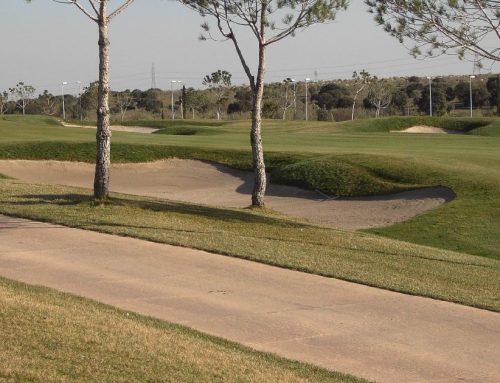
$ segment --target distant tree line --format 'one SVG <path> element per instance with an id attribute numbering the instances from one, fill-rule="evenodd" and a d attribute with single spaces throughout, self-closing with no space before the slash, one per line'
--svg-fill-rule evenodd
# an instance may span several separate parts
<path id="1" fill-rule="evenodd" d="M 318 120 L 335 121 L 359 118 L 395 115 L 428 115 L 431 103 L 434 116 L 445 115 L 460 109 L 468 109 L 470 105 L 470 91 L 472 90 L 473 108 L 483 108 L 483 114 L 494 114 L 498 109 L 499 77 L 491 75 L 480 75 L 470 81 L 468 76 L 450 76 L 431 79 L 432 99 L 430 103 L 429 82 L 427 78 L 417 77 L 378 79 L 363 71 L 363 80 L 356 72 L 350 80 L 324 81 L 309 83 L 309 114 Z M 174 110 L 177 118 L 192 119 L 212 118 L 227 119 L 238 119 L 249 118 L 252 108 L 252 92 L 248 86 L 231 86 L 231 74 L 226 71 L 218 71 L 204 77 L 206 89 L 183 88 L 174 92 Z M 172 101 L 170 90 L 154 89 L 142 90 L 110 91 L 110 109 L 113 121 L 148 118 L 171 119 Z M 11 88 L 0 92 L 0 114 L 36 114 L 62 117 L 62 95 L 54 95 L 45 90 L 36 96 L 36 88 L 20 82 Z M 303 119 L 305 111 L 305 83 L 287 78 L 283 82 L 266 84 L 264 90 L 262 113 L 266 119 Z M 65 94 L 65 107 L 67 119 L 96 121 L 97 93 L 97 81 L 84 87 L 80 95 Z"/>

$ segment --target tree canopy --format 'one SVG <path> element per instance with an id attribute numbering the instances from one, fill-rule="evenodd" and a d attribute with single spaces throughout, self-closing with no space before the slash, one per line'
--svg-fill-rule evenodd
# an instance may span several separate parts
<path id="1" fill-rule="evenodd" d="M 415 45 L 409 49 L 414 56 L 422 55 L 431 56 L 448 53 L 457 54 L 461 59 L 470 54 L 495 62 L 500 60 L 500 2 L 496 0 L 365 0 L 371 12 L 375 14 L 375 20 L 389 33 L 399 39 L 400 43 L 405 43 L 409 40 L 413 41 Z"/>

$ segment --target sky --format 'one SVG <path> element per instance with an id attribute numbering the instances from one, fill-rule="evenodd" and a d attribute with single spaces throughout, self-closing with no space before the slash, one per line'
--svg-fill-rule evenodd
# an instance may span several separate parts
<path id="1" fill-rule="evenodd" d="M 201 17 L 178 2 L 170 0 L 136 0 L 128 9 L 113 20 L 110 26 L 111 56 L 111 86 L 113 90 L 134 89 L 149 89 L 152 84 L 152 66 L 154 62 L 156 87 L 170 90 L 171 80 L 180 80 L 187 86 L 202 87 L 202 77 L 219 69 L 230 71 L 234 84 L 247 83 L 246 78 L 231 42 L 199 41 Z M 353 71 L 365 69 L 377 77 L 408 76 L 435 76 L 453 74 L 472 74 L 473 64 L 450 55 L 420 61 L 410 56 L 406 48 L 376 25 L 363 0 L 352 0 L 348 10 L 339 12 L 335 21 L 313 26 L 269 47 L 266 82 L 277 82 L 289 77 L 300 81 L 307 77 L 316 80 L 350 78 Z M 85 85 L 98 78 L 97 25 L 81 13 L 75 6 L 55 3 L 51 0 L 33 0 L 30 5 L 21 0 L 0 0 L 0 21 L 3 32 L 0 73 L 0 91 L 6 90 L 20 81 L 32 85 L 40 92 L 46 89 L 55 95 L 61 91 L 61 82 L 66 81 L 65 93 L 77 94 L 79 90 L 78 80 Z M 256 63 L 255 40 L 250 36 L 242 35 L 242 45 L 250 63 Z M 124 0 L 111 0 L 112 9 Z M 499 70 L 497 65 L 482 72 Z"/>

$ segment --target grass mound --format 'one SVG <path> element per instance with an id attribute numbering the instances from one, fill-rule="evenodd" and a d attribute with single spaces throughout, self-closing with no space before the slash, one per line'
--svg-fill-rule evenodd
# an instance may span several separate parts
<path id="1" fill-rule="evenodd" d="M 176 135 L 210 135 L 221 134 L 221 132 L 210 128 L 209 126 L 203 126 L 181 125 L 177 125 L 170 127 L 162 128 L 157 131 L 153 132 L 153 134 Z"/>
<path id="2" fill-rule="evenodd" d="M 302 161 L 276 169 L 272 173 L 272 180 L 273 182 L 302 187 L 313 190 L 319 190 L 327 194 L 338 196 L 361 196 L 394 193 L 418 187 L 422 185 L 396 183 L 388 179 L 385 179 L 363 167 L 335 157 L 328 157 L 319 159 L 310 159 Z"/>
<path id="3" fill-rule="evenodd" d="M 61 126 L 61 123 L 56 118 L 47 116 L 27 115 L 28 116 L 16 115 L 1 115 L 0 122 L 13 128 L 18 127 L 23 127 L 27 125 L 48 126 Z"/>
<path id="4" fill-rule="evenodd" d="M 500 131 L 500 123 L 494 119 L 484 118 L 463 118 L 441 117 L 416 116 L 410 117 L 390 117 L 375 119 L 367 119 L 343 122 L 339 124 L 339 130 L 347 132 L 386 132 L 402 130 L 415 126 L 422 125 L 431 126 L 444 129 L 458 131 L 463 133 L 467 133 L 486 126 L 495 125 Z"/>
<path id="5" fill-rule="evenodd" d="M 360 383 L 366 381 L 302 363 L 290 361 L 267 353 L 257 352 L 234 343 L 170 323 L 123 311 L 89 300 L 57 292 L 51 289 L 30 286 L 0 278 L 0 300 L 1 304 L 0 327 L 0 380 L 10 382 L 230 382 L 311 382 Z"/>
<path id="6" fill-rule="evenodd" d="M 119 124 L 125 126 L 140 126 L 160 129 L 167 128 L 192 127 L 222 127 L 230 123 L 227 121 L 221 121 L 199 120 L 133 120 L 129 121 L 120 122 Z"/>

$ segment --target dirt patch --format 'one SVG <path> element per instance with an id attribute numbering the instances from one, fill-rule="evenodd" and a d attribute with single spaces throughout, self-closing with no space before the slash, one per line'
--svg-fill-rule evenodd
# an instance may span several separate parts
<path id="1" fill-rule="evenodd" d="M 110 127 L 111 131 L 130 132 L 137 133 L 150 134 L 159 130 L 160 129 L 146 127 L 136 126 L 127 126 L 117 125 L 113 125 Z M 96 129 L 96 127 L 94 126 L 90 126 L 71 124 L 64 124 L 63 122 L 63 126 L 73 128 L 79 128 Z"/>
<path id="2" fill-rule="evenodd" d="M 252 173 L 234 170 L 221 165 L 191 160 L 170 159 L 170 160 L 138 164 L 113 164 L 111 174 L 111 191 L 224 207 L 245 207 L 249 205 L 253 177 Z M 346 229 L 356 229 L 387 226 L 410 219 L 453 199 L 455 195 L 451 189 L 443 187 L 426 188 L 389 195 L 358 198 L 347 198 L 329 199 L 323 194 L 294 187 L 269 184 L 265 204 L 275 210 L 291 216 L 304 218 L 316 223 L 327 224 Z M 0 173 L 31 183 L 58 184 L 90 188 L 93 184 L 94 165 L 84 163 L 49 161 L 28 161 L 9 160 L 0 162 Z"/>
<path id="3" fill-rule="evenodd" d="M 392 130 L 391 133 L 420 133 L 441 134 L 463 134 L 463 132 L 455 130 L 439 128 L 437 127 L 422 125 L 417 125 L 419 126 L 415 126 L 401 130 Z"/>

